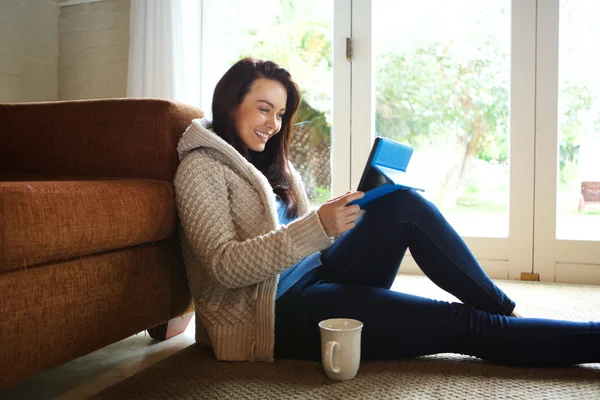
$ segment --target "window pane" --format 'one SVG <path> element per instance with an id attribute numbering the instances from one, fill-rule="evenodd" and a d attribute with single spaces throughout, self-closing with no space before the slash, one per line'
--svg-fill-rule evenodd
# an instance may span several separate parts
<path id="1" fill-rule="evenodd" d="M 303 178 L 307 193 L 314 206 L 329 200 L 331 193 L 331 144 L 333 81 L 333 50 L 332 45 L 333 29 L 333 1 L 313 0 L 266 0 L 259 2 L 250 2 L 242 0 L 203 0 L 203 65 L 202 69 L 203 109 L 209 110 L 214 88 L 218 80 L 233 63 L 245 56 L 265 58 L 279 63 L 289 70 L 302 92 L 302 102 L 296 118 L 296 126 L 290 149 L 292 162 Z"/>
<path id="2" fill-rule="evenodd" d="M 557 238 L 562 239 L 589 240 L 600 240 L 600 53 L 597 48 L 600 37 L 600 2 L 593 0 L 561 0 L 560 5 L 558 128 L 559 132 L 557 214 Z"/>
<path id="3" fill-rule="evenodd" d="M 438 205 L 458 232 L 465 236 L 508 237 L 509 175 L 509 108 L 511 20 L 510 15 L 511 0 L 482 1 L 478 0 L 374 0 L 373 5 L 373 47 L 376 87 L 376 134 L 413 146 L 415 151 L 407 172 L 426 189 L 425 196 Z"/>

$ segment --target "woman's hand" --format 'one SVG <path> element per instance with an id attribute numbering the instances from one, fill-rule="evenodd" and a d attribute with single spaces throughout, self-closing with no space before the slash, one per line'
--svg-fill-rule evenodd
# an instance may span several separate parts
<path id="1" fill-rule="evenodd" d="M 326 233 L 329 237 L 334 237 L 338 236 L 354 227 L 355 223 L 359 216 L 360 206 L 356 205 L 349 205 L 347 204 L 364 196 L 363 192 L 349 192 L 330 200 L 321 206 L 318 210 L 318 214 L 322 225 Z"/>

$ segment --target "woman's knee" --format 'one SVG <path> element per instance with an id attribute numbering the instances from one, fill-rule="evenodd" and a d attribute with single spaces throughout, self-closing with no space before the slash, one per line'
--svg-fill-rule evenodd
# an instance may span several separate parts
<path id="1" fill-rule="evenodd" d="M 397 190 L 372 202 L 365 207 L 366 212 L 370 214 L 378 213 L 387 220 L 396 219 L 402 219 L 407 218 L 412 220 L 419 215 L 427 215 L 438 212 L 436 206 L 417 192 L 412 190 Z"/>

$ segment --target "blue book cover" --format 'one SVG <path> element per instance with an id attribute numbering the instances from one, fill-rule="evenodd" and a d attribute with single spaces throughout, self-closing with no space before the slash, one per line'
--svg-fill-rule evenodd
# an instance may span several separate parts
<path id="1" fill-rule="evenodd" d="M 362 207 L 364 205 L 380 197 L 398 190 L 411 190 L 424 191 L 424 189 L 417 187 L 410 181 L 406 175 L 407 168 L 414 150 L 410 147 L 389 139 L 381 137 L 376 137 L 366 164 L 357 190 L 365 193 L 364 197 L 348 204 L 357 204 Z"/>

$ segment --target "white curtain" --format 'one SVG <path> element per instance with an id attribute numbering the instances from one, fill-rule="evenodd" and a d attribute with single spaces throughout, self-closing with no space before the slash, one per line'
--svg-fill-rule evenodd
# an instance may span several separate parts
<path id="1" fill-rule="evenodd" d="M 172 99 L 196 106 L 200 106 L 201 92 L 200 60 L 201 52 L 201 0 L 131 0 L 130 23 L 130 40 L 127 97 L 152 97 Z"/>

